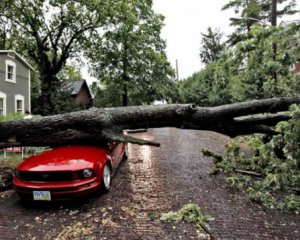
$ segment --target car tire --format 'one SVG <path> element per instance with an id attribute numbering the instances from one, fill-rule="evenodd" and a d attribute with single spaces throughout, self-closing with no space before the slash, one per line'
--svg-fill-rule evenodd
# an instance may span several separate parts
<path id="1" fill-rule="evenodd" d="M 103 169 L 102 180 L 101 187 L 101 191 L 102 193 L 106 193 L 110 190 L 111 186 L 112 175 L 112 171 L 110 165 L 107 163 L 106 163 Z"/>

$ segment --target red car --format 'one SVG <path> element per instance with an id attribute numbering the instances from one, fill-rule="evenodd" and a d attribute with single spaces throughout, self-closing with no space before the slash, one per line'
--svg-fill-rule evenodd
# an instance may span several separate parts
<path id="1" fill-rule="evenodd" d="M 58 147 L 34 156 L 29 157 L 16 167 L 13 180 L 14 189 L 22 199 L 26 199 L 40 201 L 48 201 L 66 199 L 83 196 L 93 192 L 100 191 L 107 192 L 111 186 L 111 179 L 122 159 L 127 157 L 127 143 L 111 143 L 100 146 L 92 146 L 78 145 Z"/>

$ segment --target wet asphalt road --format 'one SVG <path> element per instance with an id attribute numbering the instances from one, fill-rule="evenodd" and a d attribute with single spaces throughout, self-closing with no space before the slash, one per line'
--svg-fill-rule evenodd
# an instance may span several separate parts
<path id="1" fill-rule="evenodd" d="M 211 166 L 210 160 L 201 156 L 200 149 L 205 147 L 222 153 L 224 145 L 229 139 L 221 135 L 209 132 L 184 130 L 169 128 L 161 129 L 152 129 L 145 133 L 134 134 L 134 136 L 157 141 L 163 145 L 159 148 L 144 146 L 129 145 L 129 159 L 122 163 L 113 181 L 113 187 L 109 193 L 101 196 L 96 196 L 77 202 L 35 205 L 23 205 L 13 191 L 0 193 L 0 239 L 200 239 L 300 239 L 300 217 L 296 215 L 278 212 L 277 210 L 270 210 L 251 202 L 244 192 L 230 186 L 223 175 L 212 177 L 207 174 Z M 190 202 L 198 204 L 204 213 L 212 216 L 216 219 L 210 223 L 210 237 L 206 232 L 197 233 L 193 225 L 186 223 L 171 223 L 161 222 L 154 213 L 173 211 L 180 209 L 182 205 Z"/>

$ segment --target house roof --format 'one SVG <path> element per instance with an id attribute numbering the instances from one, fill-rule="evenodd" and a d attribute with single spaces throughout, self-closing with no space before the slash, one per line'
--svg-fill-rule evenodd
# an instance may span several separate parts
<path id="1" fill-rule="evenodd" d="M 3 53 L 12 53 L 26 66 L 32 70 L 34 70 L 34 69 L 22 56 L 15 51 L 13 50 L 0 50 L 0 54 Z"/>
<path id="2" fill-rule="evenodd" d="M 71 91 L 71 95 L 77 95 L 83 86 L 86 85 L 87 88 L 91 98 L 93 98 L 93 96 L 89 87 L 87 84 L 86 80 L 83 79 L 81 80 L 69 82 L 66 84 L 66 88 L 70 90 Z"/>

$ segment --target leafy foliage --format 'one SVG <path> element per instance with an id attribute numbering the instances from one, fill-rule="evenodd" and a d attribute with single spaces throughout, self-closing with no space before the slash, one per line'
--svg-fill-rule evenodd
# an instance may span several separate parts
<path id="1" fill-rule="evenodd" d="M 237 82 L 235 92 L 237 100 L 257 99 L 278 96 L 284 96 L 296 94 L 299 92 L 299 84 L 295 78 L 295 74 L 290 70 L 290 66 L 300 60 L 299 47 L 295 43 L 297 40 L 297 34 L 300 26 L 296 24 L 288 24 L 288 25 L 272 28 L 268 28 L 256 25 L 251 30 L 249 39 L 236 45 L 235 56 L 235 60 L 239 68 L 239 81 Z M 276 57 L 274 55 L 273 43 L 276 43 L 277 49 Z M 274 71 L 277 75 L 276 83 L 274 77 Z"/>
<path id="2" fill-rule="evenodd" d="M 122 89 L 121 89 L 113 84 L 109 84 L 103 88 L 104 87 L 101 87 L 97 86 L 97 83 L 94 83 L 92 87 L 94 96 L 94 106 L 97 107 L 113 107 L 122 106 Z"/>
<path id="3" fill-rule="evenodd" d="M 189 203 L 190 204 L 185 204 L 180 210 L 175 212 L 171 211 L 166 213 L 162 213 L 160 219 L 163 221 L 184 222 L 193 223 L 198 230 L 204 228 L 202 227 L 209 229 L 208 222 L 212 221 L 215 219 L 208 215 L 202 215 L 201 210 L 201 209 L 197 204 Z"/>
<path id="4" fill-rule="evenodd" d="M 208 63 L 205 68 L 186 79 L 177 83 L 177 88 L 178 94 L 172 101 L 177 102 L 188 103 L 193 102 L 203 106 L 213 106 L 230 103 L 255 99 L 259 99 L 277 96 L 291 96 L 299 94 L 300 90 L 299 85 L 299 76 L 295 72 L 291 71 L 291 66 L 300 61 L 300 47 L 298 43 L 300 24 L 298 23 L 281 24 L 278 26 L 270 26 L 266 24 L 261 25 L 258 21 L 267 19 L 270 14 L 271 1 L 267 0 L 233 0 L 228 2 L 222 9 L 234 8 L 242 19 L 233 19 L 233 23 L 237 28 L 233 36 L 229 39 L 230 45 L 223 49 L 218 55 L 217 61 L 210 61 L 205 57 Z M 283 10 L 278 12 L 278 16 L 295 13 L 295 0 L 288 3 L 285 1 L 279 1 L 280 3 L 284 2 L 285 6 Z M 213 34 L 208 34 L 204 36 L 203 41 L 209 40 L 213 42 Z M 208 44 L 206 48 L 210 46 L 216 44 Z"/>
<path id="5" fill-rule="evenodd" d="M 198 104 L 202 106 L 214 106 L 233 102 L 233 98 L 231 90 L 231 83 L 235 77 L 235 71 L 232 52 L 228 51 L 224 51 L 221 57 L 218 61 L 214 61 L 208 64 L 205 69 L 204 69 L 185 80 L 181 81 L 177 83 L 178 95 L 173 101 L 185 103 L 193 102 Z"/>
<path id="6" fill-rule="evenodd" d="M 78 57 L 82 50 L 86 49 L 90 43 L 91 32 L 95 31 L 104 25 L 110 13 L 110 1 L 104 0 L 94 1 L 74 0 L 76 1 L 54 0 L 41 0 L 37 1 L 31 0 L 26 1 L 20 0 L 4 0 L 0 1 L 1 20 L 14 30 L 9 36 L 10 46 L 14 46 L 17 51 L 19 50 L 34 62 L 39 72 L 41 83 L 41 97 L 39 98 L 40 108 L 44 115 L 51 114 L 54 108 L 54 105 L 51 100 L 53 95 L 59 87 L 59 81 L 57 75 L 66 64 L 67 59 Z"/>
<path id="7" fill-rule="evenodd" d="M 107 86 L 106 90 L 108 93 L 107 99 L 111 99 L 110 95 L 115 97 L 113 105 L 122 106 L 149 103 L 157 99 L 164 99 L 168 94 L 173 84 L 171 80 L 174 75 L 173 69 L 171 68 L 164 51 L 166 46 L 160 35 L 163 24 L 163 16 L 155 14 L 152 8 L 152 1 L 143 1 L 123 0 L 117 1 L 114 7 L 114 14 L 106 30 L 102 35 L 96 33 L 97 42 L 90 50 L 88 57 L 92 60 L 91 67 L 96 77 Z M 105 106 L 110 102 L 106 101 Z"/>
<path id="8" fill-rule="evenodd" d="M 231 0 L 223 6 L 222 10 L 232 9 L 233 8 L 237 16 L 235 18 L 231 18 L 231 25 L 236 27 L 235 31 L 229 36 L 228 42 L 233 46 L 239 42 L 243 41 L 248 39 L 251 28 L 256 25 L 262 24 L 267 25 L 267 23 L 271 18 L 271 0 Z M 298 12 L 296 9 L 296 0 L 289 1 L 285 0 L 276 1 L 284 6 L 281 10 L 277 10 L 276 16 L 281 17 L 285 15 L 292 15 Z"/>
<path id="9" fill-rule="evenodd" d="M 300 106 L 293 105 L 291 109 L 292 113 L 291 118 L 288 122 L 281 122 L 277 125 L 277 129 L 281 134 L 274 136 L 269 142 L 264 143 L 261 137 L 257 136 L 250 139 L 249 144 L 253 152 L 251 156 L 242 152 L 238 143 L 234 141 L 230 141 L 226 146 L 224 157 L 218 155 L 207 150 L 202 150 L 203 155 L 214 158 L 215 168 L 211 173 L 215 173 L 221 170 L 230 173 L 229 182 L 237 186 L 246 188 L 251 199 L 255 201 L 263 204 L 272 208 L 275 207 L 283 210 L 292 211 L 296 213 L 300 213 L 300 149 Z M 239 170 L 244 170 L 256 173 L 256 177 L 245 176 L 235 174 Z"/>
<path id="10" fill-rule="evenodd" d="M 201 71 L 186 79 L 177 83 L 178 94 L 173 101 L 185 103 L 193 102 L 203 106 L 212 106 L 255 99 L 259 99 L 277 96 L 291 96 L 299 94 L 300 90 L 299 81 L 299 76 L 294 72 L 290 70 L 292 65 L 300 61 L 298 38 L 298 33 L 300 28 L 300 24 L 292 23 L 274 27 L 269 27 L 256 25 L 251 28 L 248 39 L 240 42 L 233 48 L 229 48 L 223 51 L 219 60 L 211 62 Z M 277 49 L 276 57 L 274 56 L 273 43 L 276 43 Z M 274 78 L 274 71 L 277 76 L 276 82 Z"/>
<path id="11" fill-rule="evenodd" d="M 57 76 L 59 80 L 62 84 L 66 82 L 69 82 L 81 80 L 83 79 L 80 71 L 80 67 L 75 63 L 71 63 L 73 64 L 68 64 L 64 66 L 60 72 L 59 72 Z"/>
<path id="12" fill-rule="evenodd" d="M 71 91 L 69 90 L 61 89 L 57 91 L 51 97 L 51 102 L 53 103 L 54 107 L 52 111 L 53 114 L 59 114 L 76 111 L 85 109 L 85 106 L 83 105 L 77 105 L 73 100 L 71 97 Z"/>
<path id="13" fill-rule="evenodd" d="M 210 63 L 210 62 L 218 60 L 224 47 L 224 45 L 221 41 L 222 35 L 223 35 L 217 28 L 214 32 L 210 27 L 208 27 L 207 32 L 207 34 L 203 33 L 201 33 L 202 37 L 201 41 L 200 54 L 201 61 L 206 64 Z"/>

